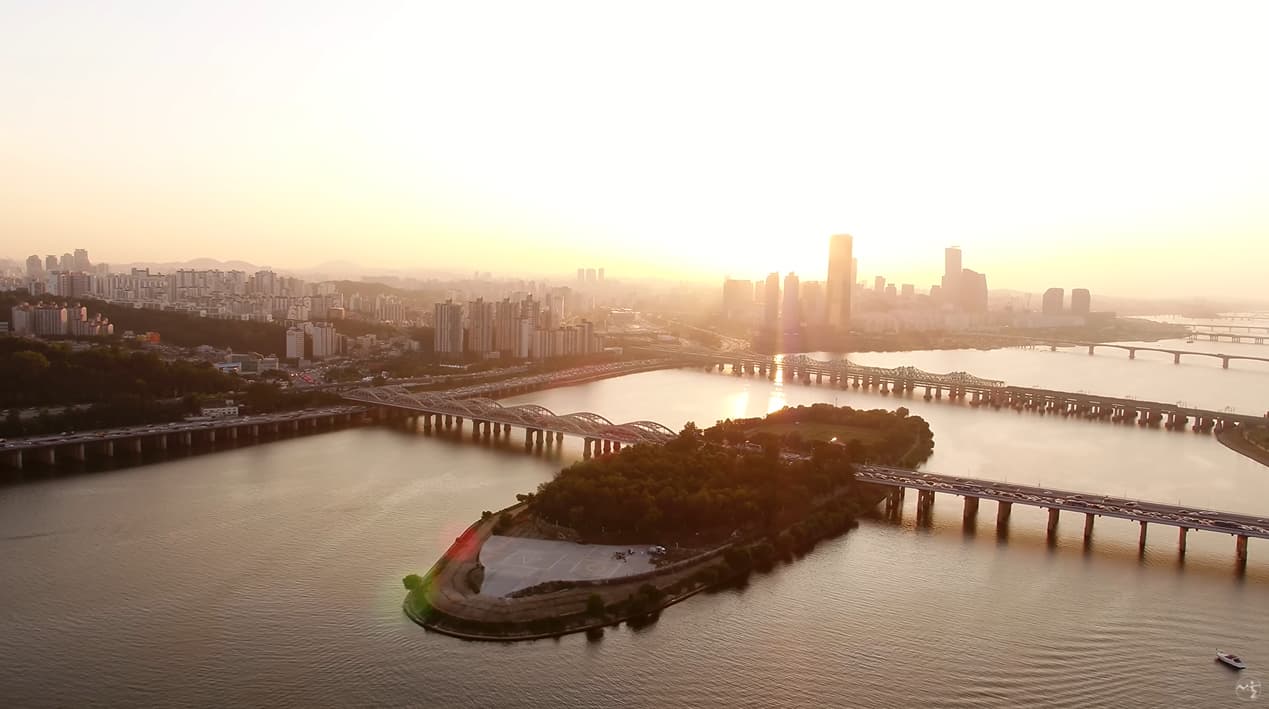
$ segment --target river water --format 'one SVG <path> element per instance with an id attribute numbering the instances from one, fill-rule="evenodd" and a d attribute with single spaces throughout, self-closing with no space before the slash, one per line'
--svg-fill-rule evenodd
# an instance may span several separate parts
<path id="1" fill-rule="evenodd" d="M 0 706 L 966 706 L 1239 706 L 1236 681 L 1269 676 L 1269 543 L 1252 539 L 1246 575 L 1235 572 L 1232 536 L 1191 532 L 1186 560 L 1177 558 L 1175 529 L 1152 526 L 1145 555 L 1138 557 L 1136 524 L 1099 519 L 1091 551 L 1082 549 L 1082 518 L 1063 517 L 1056 546 L 1045 545 L 1043 511 L 1016 506 L 1007 540 L 994 534 L 994 504 L 984 503 L 975 532 L 962 531 L 959 498 L 938 496 L 931 529 L 912 526 L 914 494 L 901 524 L 873 521 L 740 589 L 696 597 L 666 611 L 659 623 L 641 630 L 611 629 L 599 643 L 578 636 L 520 644 L 469 643 L 429 633 L 403 618 L 401 576 L 425 569 L 481 510 L 503 507 L 581 454 L 579 440 L 549 454 L 525 455 L 519 430 L 501 448 L 391 428 L 360 428 L 101 473 L 0 488 Z M 1269 515 L 1269 470 L 1233 453 L 1208 436 L 988 409 L 691 370 L 641 374 L 518 397 L 561 412 L 594 411 L 615 420 L 654 419 L 675 428 L 820 401 L 867 408 L 903 405 L 930 420 L 937 443 L 930 470 Z M 972 373 L 1025 385 L 1116 393 L 1251 411 L 1267 409 L 1269 366 L 1230 368 L 1087 352 L 1022 350 L 856 354 L 861 363 Z M 1253 666 L 1240 677 L 1212 662 L 1216 647 L 1241 652 Z"/>

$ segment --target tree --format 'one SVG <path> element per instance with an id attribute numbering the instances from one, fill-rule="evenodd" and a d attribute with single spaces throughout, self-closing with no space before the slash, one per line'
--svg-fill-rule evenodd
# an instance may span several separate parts
<path id="1" fill-rule="evenodd" d="M 406 589 L 410 591 L 415 591 L 422 587 L 423 583 L 422 577 L 417 574 L 412 573 L 403 578 L 403 584 Z"/>
<path id="2" fill-rule="evenodd" d="M 588 615 L 598 617 L 603 615 L 605 610 L 605 605 L 601 596 L 597 593 L 592 593 L 587 597 L 586 611 Z"/>

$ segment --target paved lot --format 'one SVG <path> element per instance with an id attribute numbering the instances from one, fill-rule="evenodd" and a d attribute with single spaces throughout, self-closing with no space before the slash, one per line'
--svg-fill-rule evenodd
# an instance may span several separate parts
<path id="1" fill-rule="evenodd" d="M 626 547 L 599 545 L 584 545 L 568 542 L 498 536 L 489 537 L 481 549 L 480 559 L 486 570 L 481 595 L 504 596 L 516 590 L 548 581 L 602 579 L 643 573 L 655 569 L 645 546 Z M 614 557 L 614 552 L 624 552 L 629 549 L 635 550 L 624 561 Z"/>

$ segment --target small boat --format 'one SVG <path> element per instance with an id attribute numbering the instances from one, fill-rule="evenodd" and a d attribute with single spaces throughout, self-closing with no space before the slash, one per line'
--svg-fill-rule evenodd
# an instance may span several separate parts
<path id="1" fill-rule="evenodd" d="M 1238 656 L 1234 654 L 1223 652 L 1217 649 L 1216 658 L 1217 660 L 1237 670 L 1241 670 L 1246 668 L 1245 662 Z"/>

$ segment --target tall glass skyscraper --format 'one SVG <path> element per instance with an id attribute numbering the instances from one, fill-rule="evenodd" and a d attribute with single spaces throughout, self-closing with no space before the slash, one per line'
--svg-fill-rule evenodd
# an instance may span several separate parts
<path id="1" fill-rule="evenodd" d="M 853 237 L 847 234 L 841 234 L 830 237 L 830 245 L 825 303 L 828 323 L 831 327 L 843 330 L 848 329 L 851 309 L 851 298 L 853 286 Z"/>

